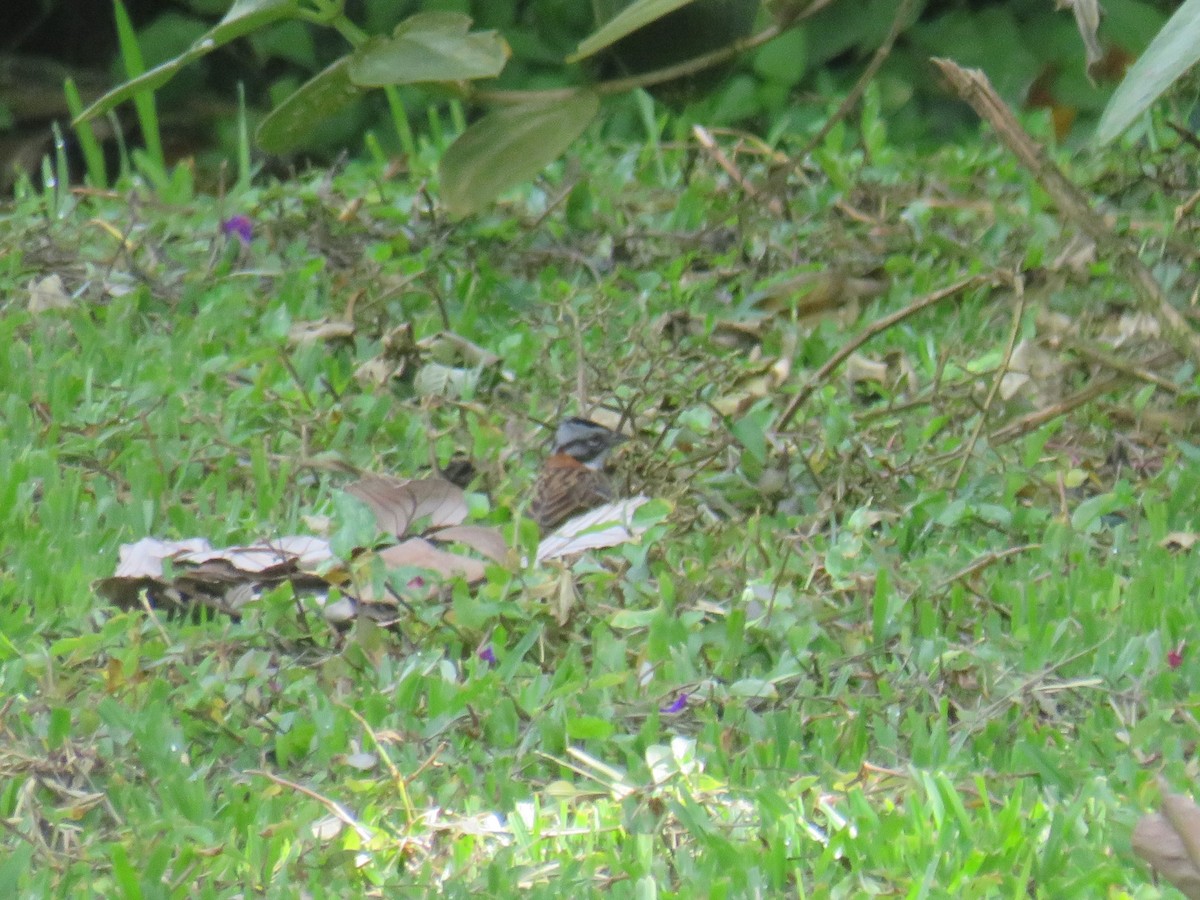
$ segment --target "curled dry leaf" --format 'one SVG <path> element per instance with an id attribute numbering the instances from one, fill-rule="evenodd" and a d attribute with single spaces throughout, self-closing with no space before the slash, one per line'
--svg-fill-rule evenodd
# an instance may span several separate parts
<path id="1" fill-rule="evenodd" d="M 888 354 L 883 360 L 875 360 L 856 352 L 846 360 L 844 374 L 847 384 L 856 391 L 862 385 L 876 384 L 885 387 L 890 391 L 897 391 L 911 394 L 916 392 L 919 386 L 915 370 L 905 354 L 899 353 Z"/>
<path id="2" fill-rule="evenodd" d="M 348 486 L 346 492 L 368 504 L 375 515 L 379 529 L 402 538 L 411 533 L 414 524 L 423 519 L 428 519 L 428 528 L 458 525 L 467 517 L 468 510 L 463 490 L 443 478 L 430 478 L 407 480 L 396 479 L 385 476 L 369 475 Z"/>
<path id="3" fill-rule="evenodd" d="M 290 536 L 248 546 L 214 549 L 206 540 L 164 541 L 149 537 L 120 547 L 118 567 L 112 577 L 98 580 L 93 586 L 99 595 L 122 608 L 137 608 L 142 591 L 152 605 L 170 609 L 186 609 L 199 604 L 234 616 L 264 588 L 290 580 L 297 590 L 322 590 L 326 583 L 314 574 L 317 568 L 333 558 L 327 540 L 308 536 Z M 164 565 L 169 560 L 174 573 L 170 579 L 164 577 Z"/>
<path id="4" fill-rule="evenodd" d="M 449 364 L 460 362 L 470 366 L 481 368 L 496 366 L 502 361 L 500 356 L 452 332 L 444 331 L 422 339 L 417 344 L 418 349 L 429 356 L 433 361 Z"/>
<path id="5" fill-rule="evenodd" d="M 355 325 L 351 322 L 322 320 L 313 322 L 300 322 L 293 325 L 288 331 L 288 342 L 290 346 L 299 346 L 350 339 L 355 335 Z"/>

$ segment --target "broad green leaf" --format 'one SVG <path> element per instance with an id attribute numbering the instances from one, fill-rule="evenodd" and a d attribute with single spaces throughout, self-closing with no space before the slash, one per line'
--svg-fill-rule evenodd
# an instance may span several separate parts
<path id="1" fill-rule="evenodd" d="M 580 43 L 576 52 L 567 58 L 567 62 L 573 63 L 589 57 L 601 50 L 610 46 L 629 34 L 695 0 L 635 0 Z"/>
<path id="2" fill-rule="evenodd" d="M 1174 14 L 1130 69 L 1110 100 L 1097 127 L 1096 138 L 1101 145 L 1107 143 L 1118 135 L 1173 83 L 1200 59 L 1200 0 L 1187 0 Z"/>
<path id="3" fill-rule="evenodd" d="M 398 25 L 392 37 L 371 39 L 351 56 L 350 78 L 357 86 L 372 87 L 412 83 L 465 80 L 496 77 L 502 70 L 510 54 L 508 44 L 494 31 L 469 33 L 471 20 L 467 15 L 445 12 L 429 12 L 416 14 Z"/>
<path id="4" fill-rule="evenodd" d="M 767 441 L 765 431 L 766 423 L 762 415 L 756 415 L 752 413 L 734 422 L 731 429 L 734 436 L 757 462 L 761 463 L 765 462 L 767 453 Z"/>
<path id="5" fill-rule="evenodd" d="M 1095 529 L 1102 518 L 1122 508 L 1126 505 L 1123 498 L 1114 493 L 1106 493 L 1097 495 L 1081 502 L 1073 511 L 1071 517 L 1072 528 L 1079 532 L 1087 533 Z"/>
<path id="6" fill-rule="evenodd" d="M 289 96 L 262 121 L 256 133 L 256 142 L 266 151 L 276 153 L 284 153 L 303 145 L 322 122 L 345 108 L 361 96 L 362 90 L 351 83 L 348 72 L 349 57 L 343 57 L 303 85 Z"/>
<path id="7" fill-rule="evenodd" d="M 588 125 L 598 110 L 599 100 L 597 94 L 581 90 L 569 100 L 545 104 L 529 104 L 496 110 L 469 127 L 446 151 L 440 164 L 440 175 L 444 202 L 453 216 L 462 217 L 481 208 L 506 189 L 530 178 L 561 154 Z"/>
<path id="8" fill-rule="evenodd" d="M 594 716 L 580 716 L 569 718 L 566 724 L 566 729 L 568 737 L 574 740 L 604 739 L 610 737 L 614 730 L 614 725 L 610 720 Z"/>
<path id="9" fill-rule="evenodd" d="M 276 20 L 294 15 L 298 0 L 237 0 L 219 23 L 195 41 L 187 51 L 104 94 L 73 120 L 75 124 L 100 116 L 143 91 L 153 91 L 165 84 L 182 68 L 227 43 Z"/>

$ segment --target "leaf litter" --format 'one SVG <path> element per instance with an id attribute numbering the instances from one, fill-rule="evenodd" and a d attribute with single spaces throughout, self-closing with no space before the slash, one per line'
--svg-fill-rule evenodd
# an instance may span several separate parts
<path id="1" fill-rule="evenodd" d="M 290 583 L 296 594 L 316 597 L 328 621 L 341 625 L 363 613 L 377 621 L 395 622 L 399 605 L 396 597 L 378 593 L 368 575 L 374 559 L 388 572 L 407 576 L 404 601 L 432 600 L 445 584 L 460 580 L 473 587 L 485 581 L 489 563 L 513 571 L 522 559 L 497 527 L 466 522 L 469 510 L 464 489 L 440 477 L 401 479 L 372 473 L 345 487 L 346 493 L 367 504 L 379 531 L 398 543 L 354 550 L 351 560 L 338 560 L 326 538 L 314 536 L 288 536 L 247 545 L 215 548 L 204 538 L 171 541 L 150 537 L 119 547 L 119 564 L 113 575 L 93 583 L 98 595 L 124 610 L 147 606 L 173 611 L 190 611 L 201 607 L 237 618 L 245 606 L 279 584 Z M 652 523 L 636 521 L 634 515 L 650 498 L 639 496 L 604 505 L 564 523 L 539 543 L 535 563 L 563 559 L 637 540 Z M 331 587 L 345 595 L 340 601 L 325 602 Z"/>

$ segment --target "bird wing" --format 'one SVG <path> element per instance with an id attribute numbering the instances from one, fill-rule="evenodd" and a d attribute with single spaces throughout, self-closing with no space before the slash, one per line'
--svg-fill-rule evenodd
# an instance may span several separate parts
<path id="1" fill-rule="evenodd" d="M 547 462 L 538 481 L 529 514 L 543 530 L 550 530 L 574 514 L 585 511 L 612 498 L 611 486 L 607 477 L 603 472 L 590 469 L 568 456 L 565 460 L 552 456 Z"/>

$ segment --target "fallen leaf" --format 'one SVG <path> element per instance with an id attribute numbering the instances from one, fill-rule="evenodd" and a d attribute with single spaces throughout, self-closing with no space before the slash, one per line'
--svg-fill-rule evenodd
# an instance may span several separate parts
<path id="1" fill-rule="evenodd" d="M 428 517 L 429 528 L 457 525 L 467 518 L 468 510 L 463 490 L 442 478 L 430 478 L 407 480 L 396 479 L 385 476 L 369 475 L 346 487 L 346 492 L 364 501 L 372 509 L 380 530 L 402 538 L 409 534 L 415 522 Z"/>
<path id="2" fill-rule="evenodd" d="M 422 538 L 414 537 L 379 552 L 378 557 L 391 569 L 414 568 L 432 571 L 444 578 L 462 577 L 469 583 L 475 583 L 483 580 L 485 568 L 483 563 L 473 558 L 441 550 Z"/>
<path id="3" fill-rule="evenodd" d="M 302 346 L 340 340 L 347 340 L 353 337 L 355 333 L 355 325 L 351 322 L 322 320 L 313 322 L 300 322 L 293 325 L 288 331 L 288 343 L 292 346 Z"/>
<path id="4" fill-rule="evenodd" d="M 98 594 L 121 608 L 134 608 L 140 605 L 143 591 L 150 605 L 173 610 L 187 609 L 199 605 L 236 617 L 245 605 L 259 597 L 264 589 L 289 581 L 298 592 L 324 589 L 327 583 L 314 572 L 333 558 L 328 542 L 320 538 L 308 536 L 287 536 L 253 545 L 227 548 L 212 548 L 208 541 L 198 538 L 181 541 L 165 541 L 150 537 L 120 547 L 118 565 L 114 575 L 94 582 L 93 587 Z M 171 562 L 172 578 L 164 577 L 166 561 Z"/>
<path id="5" fill-rule="evenodd" d="M 1131 837 L 1131 844 L 1135 853 L 1147 862 L 1160 875 L 1191 900 L 1200 900 L 1200 872 L 1189 857 L 1185 844 L 1167 816 L 1161 813 L 1151 813 L 1144 816 L 1137 822 Z"/>
<path id="6" fill-rule="evenodd" d="M 650 500 L 647 496 L 637 496 L 605 504 L 566 521 L 553 532 L 540 541 L 536 555 L 536 561 L 541 562 L 583 552 L 587 550 L 609 547 L 633 541 L 645 531 L 648 526 L 635 524 L 633 520 L 635 511 Z"/>
<path id="7" fill-rule="evenodd" d="M 67 309 L 72 306 L 72 299 L 66 291 L 61 277 L 57 274 L 52 274 L 39 280 L 32 281 L 29 286 L 30 294 L 28 304 L 29 312 L 36 315 L 49 311 Z"/>
<path id="8" fill-rule="evenodd" d="M 444 331 L 419 340 L 415 346 L 434 361 L 449 364 L 464 362 L 471 366 L 482 368 L 498 365 L 502 360 L 500 356 L 452 332 Z"/>
<path id="9" fill-rule="evenodd" d="M 1177 531 L 1169 533 L 1159 542 L 1159 546 L 1171 550 L 1190 550 L 1200 539 L 1200 533 Z"/>
<path id="10" fill-rule="evenodd" d="M 428 535 L 430 540 L 448 543 L 454 542 L 464 544 L 481 553 L 494 561 L 503 565 L 511 563 L 511 550 L 501 533 L 492 527 L 479 525 L 459 525 L 442 529 Z"/>

